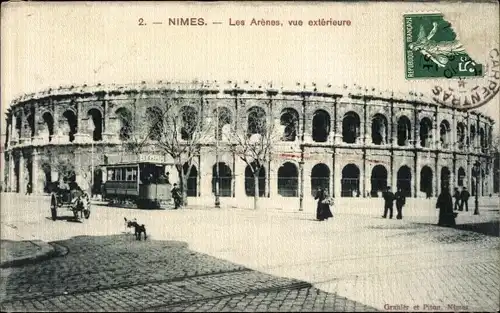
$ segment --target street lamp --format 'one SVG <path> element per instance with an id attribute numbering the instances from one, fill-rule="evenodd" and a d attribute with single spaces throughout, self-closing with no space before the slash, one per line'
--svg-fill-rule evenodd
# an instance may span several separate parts
<path id="1" fill-rule="evenodd" d="M 475 185 L 475 204 L 474 215 L 479 215 L 479 206 L 478 202 L 479 194 L 479 179 L 481 175 L 481 165 L 479 161 L 477 161 L 474 163 L 474 167 Z"/>
<path id="2" fill-rule="evenodd" d="M 219 123 L 219 117 L 218 102 L 216 105 L 216 123 L 215 121 L 216 129 L 216 167 L 215 196 L 215 208 L 220 208 L 220 204 L 219 185 L 219 179 L 220 181 L 219 174 Z"/>

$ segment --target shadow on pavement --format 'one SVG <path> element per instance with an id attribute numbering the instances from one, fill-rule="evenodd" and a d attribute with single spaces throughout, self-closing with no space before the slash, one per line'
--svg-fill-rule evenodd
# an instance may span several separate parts
<path id="1" fill-rule="evenodd" d="M 497 221 L 492 221 L 488 222 L 481 223 L 459 224 L 452 228 L 463 230 L 470 231 L 483 234 L 489 236 L 500 237 L 499 230 L 499 225 L 500 223 Z"/>
<path id="2" fill-rule="evenodd" d="M 75 219 L 75 217 L 73 216 L 57 216 L 56 219 L 56 221 L 65 221 L 75 223 L 82 223 L 82 221 L 80 220 Z M 47 220 L 52 220 L 52 218 L 50 217 L 46 217 Z"/>
<path id="3" fill-rule="evenodd" d="M 300 311 L 307 311 L 313 307 L 315 311 L 375 311 L 375 309 L 333 293 L 328 293 L 313 287 L 311 283 L 255 271 L 240 265 L 190 250 L 185 242 L 157 240 L 136 241 L 133 235 L 120 234 L 107 236 L 79 236 L 51 243 L 51 245 L 65 247 L 66 255 L 17 268 L 12 268 L 5 281 L 5 288 L 0 291 L 0 310 L 5 311 L 84 311 L 208 311 L 212 312 L 225 311 L 278 311 L 289 311 L 300 307 Z"/>

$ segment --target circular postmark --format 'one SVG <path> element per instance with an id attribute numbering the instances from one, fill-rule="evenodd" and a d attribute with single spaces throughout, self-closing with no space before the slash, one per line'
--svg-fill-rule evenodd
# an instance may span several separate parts
<path id="1" fill-rule="evenodd" d="M 437 103 L 445 106 L 468 110 L 477 108 L 486 104 L 497 95 L 500 89 L 500 52 L 498 48 L 494 48 L 488 54 L 488 58 L 483 77 L 479 78 L 475 77 L 465 78 L 461 77 L 453 82 L 449 81 L 451 85 L 447 87 L 443 87 L 438 85 L 434 86 L 432 90 L 432 99 Z"/>

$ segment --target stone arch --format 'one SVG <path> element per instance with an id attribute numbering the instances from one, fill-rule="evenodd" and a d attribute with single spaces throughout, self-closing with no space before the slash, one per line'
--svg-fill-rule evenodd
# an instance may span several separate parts
<path id="1" fill-rule="evenodd" d="M 459 167 L 458 171 L 458 175 L 457 184 L 459 187 L 463 187 L 464 186 L 464 182 L 466 177 L 466 173 L 463 167 Z"/>
<path id="2" fill-rule="evenodd" d="M 432 136 L 432 120 L 427 117 L 425 117 L 420 120 L 419 126 L 420 144 L 423 147 L 429 147 L 431 146 Z"/>
<path id="3" fill-rule="evenodd" d="M 284 197 L 298 197 L 298 170 L 296 165 L 290 162 L 286 162 L 279 168 L 277 173 L 278 175 L 277 186 L 278 184 L 278 194 Z"/>
<path id="4" fill-rule="evenodd" d="M 154 140 L 159 140 L 162 138 L 164 129 L 163 116 L 163 110 L 156 106 L 151 106 L 146 109 L 146 113 L 145 115 L 148 126 L 149 139 Z"/>
<path id="5" fill-rule="evenodd" d="M 465 143 L 466 130 L 463 122 L 459 122 L 456 127 L 457 137 L 457 141 L 459 149 L 462 149 Z"/>
<path id="6" fill-rule="evenodd" d="M 420 191 L 425 193 L 427 197 L 431 197 L 433 193 L 433 173 L 432 169 L 428 166 L 423 166 L 420 172 L 420 184 L 419 189 Z"/>
<path id="7" fill-rule="evenodd" d="M 298 133 L 299 116 L 298 112 L 292 108 L 286 108 L 281 111 L 280 124 L 283 128 L 282 141 L 295 141 Z"/>
<path id="8" fill-rule="evenodd" d="M 232 172 L 230 167 L 224 162 L 220 162 L 213 165 L 212 172 L 212 192 L 215 196 L 216 192 L 217 179 L 218 177 L 219 189 L 219 196 L 224 197 L 232 197 Z"/>
<path id="9" fill-rule="evenodd" d="M 411 170 L 408 166 L 404 165 L 405 166 L 401 166 L 397 173 L 397 185 L 396 187 L 398 190 L 401 189 L 404 195 L 408 197 L 412 196 L 411 195 L 411 183 L 412 179 Z"/>
<path id="10" fill-rule="evenodd" d="M 411 122 L 409 118 L 405 115 L 403 115 L 399 117 L 397 124 L 397 142 L 398 146 L 407 146 L 412 137 L 411 134 Z"/>
<path id="11" fill-rule="evenodd" d="M 228 131 L 230 132 L 233 118 L 232 117 L 232 113 L 230 109 L 224 106 L 221 106 L 214 110 L 215 115 L 218 116 L 218 125 L 217 132 L 216 136 L 218 140 L 222 140 L 224 137 L 228 137 L 229 133 L 226 134 L 225 132 Z M 227 128 L 229 125 L 229 131 Z M 225 134 L 227 136 L 222 136 Z"/>
<path id="12" fill-rule="evenodd" d="M 124 107 L 119 107 L 115 112 L 120 124 L 119 137 L 120 140 L 123 141 L 130 139 L 133 129 L 132 114 L 129 109 L 128 109 Z"/>
<path id="13" fill-rule="evenodd" d="M 360 136 L 360 126 L 361 124 L 359 115 L 355 112 L 354 111 L 350 111 L 346 113 L 345 112 L 342 123 L 342 130 L 343 142 L 348 143 L 355 143 L 357 138 Z"/>
<path id="14" fill-rule="evenodd" d="M 245 169 L 245 191 L 247 196 L 252 196 L 252 198 L 255 194 L 255 182 L 252 170 L 248 164 Z M 264 167 L 261 167 L 258 174 L 258 196 L 260 197 L 264 197 L 265 193 L 266 179 L 266 171 Z M 257 163 L 253 162 L 251 164 L 253 168 L 256 168 L 256 164 Z"/>
<path id="15" fill-rule="evenodd" d="M 181 128 L 181 140 L 191 140 L 193 137 L 193 135 L 196 130 L 198 126 L 198 113 L 196 109 L 192 106 L 184 106 L 180 108 Z"/>
<path id="16" fill-rule="evenodd" d="M 373 116 L 372 120 L 371 133 L 372 143 L 376 145 L 382 145 L 387 143 L 388 133 L 388 121 L 386 117 L 382 114 L 378 113 Z"/>
<path id="17" fill-rule="evenodd" d="M 440 185 L 442 191 L 444 188 L 448 188 L 448 190 L 451 186 L 450 185 L 450 179 L 451 173 L 448 167 L 445 166 L 441 168 L 441 172 L 440 179 L 441 184 Z"/>
<path id="18" fill-rule="evenodd" d="M 476 131 L 476 129 L 474 125 L 471 125 L 470 128 L 470 143 L 473 148 L 475 147 Z"/>
<path id="19" fill-rule="evenodd" d="M 26 120 L 26 125 L 29 129 L 29 133 L 31 139 L 32 138 L 35 136 L 35 108 L 32 106 L 27 109 Z"/>
<path id="20" fill-rule="evenodd" d="M 51 113 L 47 111 L 44 114 L 43 112 L 42 119 L 43 123 L 46 124 L 49 136 L 48 139 L 49 142 L 51 142 L 53 134 L 54 134 L 54 119 Z"/>
<path id="21" fill-rule="evenodd" d="M 313 112 L 312 127 L 312 137 L 313 141 L 318 142 L 326 142 L 329 136 L 331 125 L 331 121 L 330 114 L 324 110 L 320 109 Z"/>
<path id="22" fill-rule="evenodd" d="M 75 112 L 71 110 L 66 110 L 63 114 L 63 116 L 66 120 L 68 127 L 67 131 L 69 132 L 67 134 L 69 138 L 69 142 L 73 142 L 75 138 L 75 134 L 77 133 L 77 118 Z"/>
<path id="23" fill-rule="evenodd" d="M 341 188 L 341 197 L 358 197 L 360 194 L 360 172 L 359 167 L 354 164 L 350 163 L 345 166 L 342 171 Z"/>
<path id="24" fill-rule="evenodd" d="M 197 191 L 198 171 L 196 165 L 192 164 L 191 170 L 188 177 L 187 178 L 187 184 L 186 193 L 188 197 L 196 197 L 197 195 Z M 185 176 L 190 168 L 186 162 L 183 166 L 183 171 Z"/>
<path id="25" fill-rule="evenodd" d="M 330 170 L 328 166 L 326 164 L 322 163 L 318 163 L 312 168 L 311 175 L 311 194 L 314 198 L 316 191 L 320 188 L 321 188 L 326 191 L 330 194 Z"/>
<path id="26" fill-rule="evenodd" d="M 482 126 L 479 130 L 479 134 L 480 144 L 481 149 L 484 153 L 486 146 L 485 130 Z"/>
<path id="27" fill-rule="evenodd" d="M 386 190 L 387 186 L 388 173 L 386 168 L 382 165 L 381 166 L 380 164 L 373 167 L 371 175 L 371 192 L 370 192 L 372 197 L 377 197 L 379 192 L 382 192 Z"/>
<path id="28" fill-rule="evenodd" d="M 266 134 L 267 120 L 266 111 L 262 108 L 258 106 L 253 106 L 247 110 L 247 136 L 251 136 L 255 134 L 259 134 L 262 136 Z"/>
<path id="29" fill-rule="evenodd" d="M 102 114 L 100 110 L 96 108 L 91 108 L 93 109 L 88 110 L 87 115 L 91 118 L 93 125 L 93 141 L 101 141 L 102 139 L 103 119 Z"/>
<path id="30" fill-rule="evenodd" d="M 451 127 L 449 122 L 445 119 L 441 121 L 440 126 L 440 131 L 439 129 L 440 135 L 440 141 L 441 145 L 443 148 L 447 148 L 450 146 L 451 140 Z"/>

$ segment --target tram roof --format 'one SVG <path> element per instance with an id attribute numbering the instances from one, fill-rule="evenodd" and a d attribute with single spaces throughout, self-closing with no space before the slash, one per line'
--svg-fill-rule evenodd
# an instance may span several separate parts
<path id="1" fill-rule="evenodd" d="M 118 162 L 114 163 L 102 164 L 99 166 L 104 167 L 115 167 L 134 166 L 143 164 L 147 164 L 166 165 L 172 165 L 174 164 L 169 162 L 155 161 L 138 161 L 136 162 Z"/>

